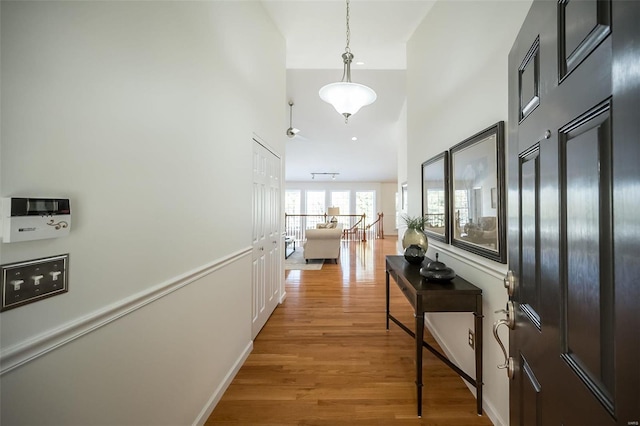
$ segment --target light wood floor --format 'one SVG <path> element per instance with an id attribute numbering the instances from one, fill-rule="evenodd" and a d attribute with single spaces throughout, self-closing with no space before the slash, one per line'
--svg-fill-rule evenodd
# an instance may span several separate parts
<path id="1" fill-rule="evenodd" d="M 276 310 L 254 342 L 254 349 L 208 420 L 207 425 L 467 425 L 492 425 L 486 415 L 478 416 L 475 412 L 475 398 L 457 375 L 425 350 L 424 359 L 423 418 L 417 419 L 416 412 L 415 366 L 413 340 L 393 323 L 385 331 L 385 254 L 396 254 L 395 238 L 365 242 L 343 242 L 340 264 L 325 263 L 321 271 L 287 271 L 286 280 L 287 299 Z M 412 310 L 396 286 L 392 284 L 391 311 L 406 324 L 413 325 Z M 433 338 L 426 333 L 425 340 L 435 345 Z"/>

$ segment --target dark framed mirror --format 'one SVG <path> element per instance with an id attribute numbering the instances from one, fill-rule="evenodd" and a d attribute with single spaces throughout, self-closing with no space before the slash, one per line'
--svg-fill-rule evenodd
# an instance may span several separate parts
<path id="1" fill-rule="evenodd" d="M 446 151 L 426 161 L 422 165 L 422 212 L 424 219 L 424 230 L 430 240 L 432 239 L 449 243 L 449 222 L 448 177 L 448 153 Z"/>
<path id="2" fill-rule="evenodd" d="M 401 185 L 401 204 L 400 208 L 402 212 L 406 213 L 408 208 L 408 186 L 407 182 L 403 182 Z"/>
<path id="3" fill-rule="evenodd" d="M 506 263 L 506 230 L 504 122 L 499 122 L 461 142 L 450 149 L 450 181 L 449 202 L 451 214 L 451 244 L 501 263 Z"/>

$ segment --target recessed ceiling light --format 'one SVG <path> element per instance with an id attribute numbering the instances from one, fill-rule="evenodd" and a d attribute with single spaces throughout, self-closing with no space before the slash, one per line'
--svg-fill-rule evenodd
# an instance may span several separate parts
<path id="1" fill-rule="evenodd" d="M 351 138 L 352 141 L 357 141 L 358 139 L 358 138 L 354 136 L 354 137 Z"/>

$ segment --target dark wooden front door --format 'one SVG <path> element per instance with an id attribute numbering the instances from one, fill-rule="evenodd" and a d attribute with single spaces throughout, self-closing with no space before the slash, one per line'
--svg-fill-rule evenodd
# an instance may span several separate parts
<path id="1" fill-rule="evenodd" d="M 640 238 L 640 1 L 535 0 L 509 56 L 509 145 L 508 164 L 509 198 L 509 269 L 513 274 L 511 295 L 514 323 L 509 338 L 514 377 L 510 384 L 510 425 L 640 425 L 640 418 Z"/>

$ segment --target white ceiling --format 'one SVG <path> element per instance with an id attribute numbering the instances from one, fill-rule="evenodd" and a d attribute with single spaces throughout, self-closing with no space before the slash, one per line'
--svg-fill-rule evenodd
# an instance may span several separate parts
<path id="1" fill-rule="evenodd" d="M 342 57 L 346 43 L 346 0 L 263 0 L 263 5 L 285 38 L 287 45 L 287 99 L 294 101 L 293 126 L 301 130 L 297 137 L 286 142 L 286 181 L 310 181 L 312 173 L 339 173 L 335 181 L 395 182 L 397 178 L 397 153 L 398 139 L 404 135 L 406 124 L 403 113 L 406 96 L 406 43 L 433 5 L 434 1 L 412 0 L 352 0 L 350 6 L 351 50 L 355 57 L 354 62 L 363 61 L 363 65 L 352 65 L 352 81 L 368 85 L 377 92 L 378 98 L 375 103 L 362 109 L 345 124 L 344 119 L 329 105 L 319 99 L 318 90 L 326 84 L 342 80 Z M 283 136 L 289 126 L 288 119 L 282 128 Z M 317 181 L 330 178 L 315 177 Z M 355 142 L 350 139 L 354 136 L 359 139 Z"/>

